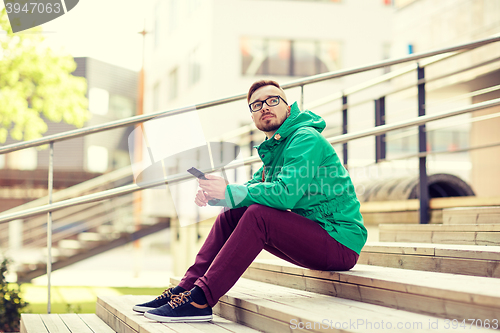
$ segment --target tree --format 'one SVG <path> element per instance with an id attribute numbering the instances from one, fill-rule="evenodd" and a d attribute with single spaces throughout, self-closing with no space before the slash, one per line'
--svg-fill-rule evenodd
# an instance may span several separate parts
<path id="1" fill-rule="evenodd" d="M 7 267 L 9 260 L 4 258 L 0 265 L 0 332 L 19 332 L 20 322 L 21 310 L 29 304 L 21 300 L 19 294 L 19 290 L 9 288 L 9 284 L 6 280 L 5 276 L 7 271 Z"/>
<path id="2" fill-rule="evenodd" d="M 38 28 L 31 29 L 26 33 L 13 33 L 9 23 L 5 7 L 0 12 L 0 143 L 4 143 L 9 133 L 14 140 L 31 140 L 40 137 L 49 129 L 41 116 L 53 122 L 63 121 L 81 128 L 89 117 L 86 94 L 87 83 L 85 79 L 71 75 L 77 65 L 71 56 L 58 54 L 43 43 L 44 39 Z"/>

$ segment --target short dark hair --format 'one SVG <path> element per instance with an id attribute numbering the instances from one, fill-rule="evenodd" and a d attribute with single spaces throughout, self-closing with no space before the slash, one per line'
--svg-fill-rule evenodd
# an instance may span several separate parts
<path id="1" fill-rule="evenodd" d="M 260 80 L 255 82 L 254 82 L 250 88 L 247 95 L 247 102 L 249 102 L 252 95 L 255 91 L 264 86 L 271 85 L 275 86 L 276 87 L 282 91 L 285 98 L 284 90 L 283 92 L 283 90 L 277 82 L 273 80 Z"/>

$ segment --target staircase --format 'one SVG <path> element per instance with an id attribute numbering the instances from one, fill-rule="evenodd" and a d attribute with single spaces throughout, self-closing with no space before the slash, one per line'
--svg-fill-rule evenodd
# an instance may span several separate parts
<path id="1" fill-rule="evenodd" d="M 136 240 L 169 227 L 171 222 L 169 218 L 158 218 L 149 223 L 141 220 L 138 225 L 134 219 L 134 199 L 133 194 L 129 194 L 107 200 L 69 207 L 52 213 L 52 270 L 56 270 Z M 44 214 L 20 221 L 22 231 L 19 236 L 20 248 L 13 250 L 11 255 L 17 266 L 17 279 L 19 283 L 26 282 L 47 273 L 47 216 Z M 132 182 L 131 167 L 126 167 L 54 193 L 54 202 L 60 201 L 125 185 Z M 8 213 L 39 206 L 47 202 L 48 198 L 41 198 L 5 212 Z M 0 234 L 0 243 L 5 247 L 9 242 L 8 224 L 0 225 L 4 229 Z"/>
<path id="2" fill-rule="evenodd" d="M 231 290 L 223 296 L 213 310 L 215 315 L 211 322 L 191 324 L 185 323 L 166 324 L 154 322 L 131 310 L 133 305 L 151 299 L 151 296 L 137 296 L 99 297 L 96 308 L 96 316 L 111 328 L 111 332 L 156 332 L 291 332 L 381 332 L 389 331 L 420 332 L 445 332 L 465 329 L 473 331 L 500 328 L 500 246 L 468 245 L 438 243 L 382 242 L 367 243 L 362 252 L 358 264 L 348 272 L 316 271 L 299 267 L 279 259 L 260 259 L 255 261 Z M 457 218 L 453 213 L 471 215 L 477 207 L 456 209 L 445 213 Z M 429 232 L 427 225 L 408 225 L 404 226 L 424 233 Z M 466 228 L 481 230 L 495 224 L 459 225 Z M 23 315 L 24 332 L 36 332 L 27 328 L 26 323 L 38 315 Z M 177 284 L 180 279 L 172 277 L 171 284 Z M 415 239 L 421 239 L 421 235 L 415 231 Z M 450 224 L 439 227 L 460 227 Z M 385 230 L 382 226 L 381 239 Z M 435 241 L 444 238 L 430 238 Z"/>

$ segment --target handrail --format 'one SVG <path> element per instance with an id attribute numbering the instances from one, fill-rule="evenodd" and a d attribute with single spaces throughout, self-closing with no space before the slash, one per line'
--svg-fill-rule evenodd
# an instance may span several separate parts
<path id="1" fill-rule="evenodd" d="M 483 66 L 490 64 L 494 62 L 500 61 L 500 57 L 497 57 L 472 66 L 436 77 L 428 79 L 427 78 L 418 80 L 417 82 L 393 89 L 381 95 L 386 96 L 391 95 L 410 89 L 414 88 L 417 84 L 434 82 L 446 77 L 458 74 Z M 337 113 L 345 108 L 350 108 L 368 103 L 373 102 L 373 98 L 367 98 L 369 99 L 362 100 L 355 103 L 350 103 L 343 105 L 321 115 L 323 116 L 330 115 Z M 359 86 L 355 86 L 344 91 L 345 95 L 360 91 L 359 89 L 354 89 Z M 341 98 L 342 96 L 339 97 L 336 95 L 332 96 L 332 100 L 328 102 L 330 102 Z M 416 70 L 417 66 L 412 64 L 414 70 Z M 316 104 L 313 106 L 318 106 L 323 104 Z"/>
<path id="2" fill-rule="evenodd" d="M 167 183 L 175 183 L 184 180 L 192 179 L 192 176 L 188 174 L 178 174 L 159 180 L 152 181 L 139 185 L 133 184 L 80 197 L 66 200 L 42 206 L 22 212 L 17 212 L 10 214 L 0 215 L 0 224 L 4 223 L 17 219 L 25 218 L 49 212 L 59 210 L 74 205 L 95 202 L 145 189 L 155 187 Z M 389 131 L 409 127 L 422 125 L 428 122 L 442 119 L 491 107 L 500 106 L 500 98 L 499 98 L 437 114 L 422 116 L 392 124 L 387 124 L 370 129 L 348 134 L 333 137 L 326 140 L 331 144 L 343 143 L 348 141 L 365 137 L 383 134 Z M 252 164 L 261 160 L 258 156 L 254 156 L 230 163 L 224 169 L 231 169 L 246 165 Z"/>
<path id="3" fill-rule="evenodd" d="M 185 107 L 143 115 L 139 115 L 124 119 L 111 122 L 52 135 L 33 140 L 8 145 L 0 148 L 0 154 L 3 154 L 15 151 L 70 139 L 109 130 L 138 124 L 157 117 L 166 116 L 171 116 L 202 109 L 236 101 L 246 98 L 246 94 L 239 94 L 233 96 Z M 416 60 L 430 57 L 441 54 L 458 51 L 466 49 L 469 50 L 495 42 L 500 41 L 500 35 L 496 35 L 482 40 L 457 45 L 445 48 L 409 55 L 401 58 L 384 60 L 360 67 L 340 70 L 316 75 L 296 80 L 282 85 L 282 89 L 288 89 L 354 74 Z"/>

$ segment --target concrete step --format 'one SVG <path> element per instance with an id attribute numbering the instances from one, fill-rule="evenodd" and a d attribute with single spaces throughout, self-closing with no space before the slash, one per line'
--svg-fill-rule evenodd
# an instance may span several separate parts
<path id="1" fill-rule="evenodd" d="M 84 333 L 115 333 L 115 331 L 94 314 L 21 314 L 21 333 L 69 333 L 73 332 Z"/>
<path id="2" fill-rule="evenodd" d="M 381 224 L 379 227 L 379 240 L 383 242 L 399 242 L 422 243 L 456 244 L 469 245 L 477 245 L 500 246 L 500 224 L 458 224 L 454 225 L 450 224 Z"/>
<path id="3" fill-rule="evenodd" d="M 248 279 L 242 277 L 226 295 L 222 296 L 213 310 L 219 315 L 229 320 L 237 322 L 265 332 L 386 332 L 390 331 L 405 332 L 431 332 L 442 331 L 451 321 L 430 316 L 368 303 L 311 292 Z M 170 282 L 177 284 L 180 280 L 174 277 Z"/>
<path id="4" fill-rule="evenodd" d="M 461 245 L 441 244 L 415 243 L 383 242 L 369 242 L 364 246 L 357 264 L 363 264 L 388 267 L 446 273 L 500 278 L 500 246 Z"/>
<path id="5" fill-rule="evenodd" d="M 53 254 L 54 256 L 52 266 L 53 271 L 67 266 L 107 251 L 134 241 L 143 237 L 159 231 L 168 228 L 170 224 L 169 222 L 161 222 L 156 224 L 147 226 L 143 225 L 141 229 L 129 234 L 123 233 L 121 237 L 107 241 L 103 243 L 94 243 L 95 247 L 84 248 L 80 248 L 79 241 L 72 240 L 64 243 L 69 247 L 77 247 L 75 248 L 54 248 Z M 21 270 L 17 271 L 18 282 L 27 282 L 36 277 L 46 274 L 46 263 L 44 262 L 34 267 L 31 265 L 25 267 Z M 29 271 L 23 270 L 27 268 L 30 269 Z"/>
<path id="6" fill-rule="evenodd" d="M 500 224 L 500 206 L 492 206 L 490 207 L 467 207 L 451 208 L 443 209 L 443 224 Z"/>
<path id="7" fill-rule="evenodd" d="M 491 320 L 500 316 L 500 279 L 421 271 L 364 265 L 357 265 L 351 270 L 346 272 L 324 271 L 319 271 L 302 268 L 279 259 L 256 260 L 243 275 L 246 278 L 287 287 L 389 307 L 449 319 L 466 320 L 470 318 L 485 320 Z"/>
<path id="8" fill-rule="evenodd" d="M 220 333 L 240 332 L 245 333 L 255 333 L 259 331 L 228 320 L 214 314 L 213 320 L 209 322 L 195 323 L 159 323 L 146 318 L 143 315 L 132 310 L 133 305 L 148 301 L 157 296 L 136 296 L 124 295 L 122 296 L 113 296 L 99 297 L 96 306 L 96 314 L 115 331 L 121 333 L 160 333 L 164 332 L 167 333 L 177 332 L 182 333 L 186 332 L 199 333 L 207 332 Z"/>

